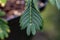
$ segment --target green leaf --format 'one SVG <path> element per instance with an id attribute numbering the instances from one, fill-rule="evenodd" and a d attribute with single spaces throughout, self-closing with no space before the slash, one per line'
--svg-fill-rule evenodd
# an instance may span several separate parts
<path id="1" fill-rule="evenodd" d="M 2 24 L 2 29 L 8 33 L 10 32 L 9 26 L 5 24 Z M 4 27 L 5 27 L 5 28 L 4 29 Z"/>
<path id="2" fill-rule="evenodd" d="M 0 10 L 0 16 L 4 16 L 5 14 L 5 12 Z"/>
<path id="3" fill-rule="evenodd" d="M 8 24 L 8 22 L 4 19 L 0 18 L 0 24 Z"/>
<path id="4" fill-rule="evenodd" d="M 27 28 L 26 32 L 27 30 L 27 35 L 29 36 L 31 32 L 31 25 L 29 23 Z"/>
<path id="5" fill-rule="evenodd" d="M 31 27 L 32 34 L 35 35 L 36 33 L 36 31 L 35 24 L 32 24 Z M 36 25 L 36 27 L 37 27 L 37 26 Z"/>
<path id="6" fill-rule="evenodd" d="M 10 33 L 10 30 L 8 24 L 7 26 L 7 21 L 1 18 L 0 19 L 0 39 L 3 39 L 8 37 L 8 33 Z"/>
<path id="7" fill-rule="evenodd" d="M 26 32 L 27 30 L 27 35 L 29 36 L 31 32 L 34 36 L 35 35 L 37 30 L 40 30 L 40 26 L 42 26 L 42 19 L 38 11 L 34 5 L 34 4 L 33 0 L 28 0 L 28 5 L 26 9 L 21 17 L 20 22 L 19 20 L 21 28 L 22 29 L 23 29 L 27 28 Z"/>
<path id="8" fill-rule="evenodd" d="M 60 9 L 60 0 L 56 0 L 56 4 L 58 9 Z"/>
<path id="9" fill-rule="evenodd" d="M 4 31 L 3 33 L 6 38 L 8 38 L 8 33 Z"/>
<path id="10" fill-rule="evenodd" d="M 34 5 L 37 10 L 39 11 L 38 4 L 39 0 L 33 0 Z"/>
<path id="11" fill-rule="evenodd" d="M 0 39 L 4 39 L 3 29 L 2 31 L 1 27 L 1 25 L 0 28 Z"/>

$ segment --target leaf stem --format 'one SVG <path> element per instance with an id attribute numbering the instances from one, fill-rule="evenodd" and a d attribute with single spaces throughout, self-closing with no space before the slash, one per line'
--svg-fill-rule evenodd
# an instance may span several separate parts
<path id="1" fill-rule="evenodd" d="M 32 18 L 31 15 L 32 17 L 31 8 L 31 0 L 30 1 L 30 23 L 32 23 Z"/>

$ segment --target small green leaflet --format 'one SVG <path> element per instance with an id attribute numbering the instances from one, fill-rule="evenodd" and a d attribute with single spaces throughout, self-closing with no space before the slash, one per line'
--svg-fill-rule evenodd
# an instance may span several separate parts
<path id="1" fill-rule="evenodd" d="M 38 1 L 40 0 L 33 0 L 35 8 L 37 9 L 38 12 L 39 10 L 38 5 Z"/>
<path id="2" fill-rule="evenodd" d="M 60 10 L 60 0 L 49 0 L 49 1 L 52 5 L 56 5 L 59 10 Z"/>
<path id="3" fill-rule="evenodd" d="M 1 18 L 0 19 L 0 39 L 3 39 L 8 37 L 8 33 L 10 33 L 10 30 L 8 24 L 7 26 L 7 21 Z"/>
<path id="4" fill-rule="evenodd" d="M 32 33 L 32 35 L 35 35 L 37 30 L 40 30 L 40 28 L 42 25 L 42 19 L 39 13 L 35 7 L 33 1 L 34 0 L 28 0 L 28 2 L 27 9 L 26 9 L 21 17 L 20 21 L 20 25 L 22 30 L 26 28 L 26 32 L 28 36 Z"/>
<path id="5" fill-rule="evenodd" d="M 33 0 L 34 5 L 37 10 L 39 11 L 38 5 L 38 1 L 40 0 Z M 27 4 L 28 0 L 26 0 L 26 7 L 28 4 L 28 2 Z"/>

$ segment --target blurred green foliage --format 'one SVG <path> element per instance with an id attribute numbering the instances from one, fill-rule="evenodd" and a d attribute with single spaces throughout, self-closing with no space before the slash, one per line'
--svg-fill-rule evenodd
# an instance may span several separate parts
<path id="1" fill-rule="evenodd" d="M 3 40 L 3 39 L 8 37 L 8 34 L 10 31 L 8 24 L 8 23 L 5 19 L 1 18 L 1 16 L 4 16 L 5 14 L 5 12 L 0 10 L 0 34 L 0 39 Z"/>
<path id="2" fill-rule="evenodd" d="M 4 40 L 3 39 L 8 37 L 8 34 L 10 31 L 8 24 L 8 23 L 5 19 L 1 18 L 1 16 L 5 16 L 5 12 L 3 10 L 2 12 L 0 8 L 0 40 Z M 8 0 L 0 0 L 0 4 L 3 8 L 4 7 L 7 1 Z"/>
<path id="3" fill-rule="evenodd" d="M 52 5 L 49 3 L 48 3 L 44 11 L 41 12 L 41 15 L 43 19 L 44 23 L 43 27 L 43 31 L 47 33 L 47 35 L 49 35 L 50 40 L 57 40 L 57 38 L 59 35 L 60 30 L 59 32 L 58 29 L 59 28 L 60 29 L 58 26 L 59 22 L 58 24 L 58 20 L 59 18 L 58 17 L 59 13 L 57 7 L 53 5 Z M 60 38 L 60 37 L 59 36 L 59 38 Z"/>
<path id="4" fill-rule="evenodd" d="M 5 12 L 0 10 L 0 16 L 4 16 L 5 14 Z"/>
<path id="5" fill-rule="evenodd" d="M 49 1 L 52 5 L 56 5 L 57 8 L 60 9 L 60 0 L 49 0 Z"/>
<path id="6" fill-rule="evenodd" d="M 0 4 L 3 8 L 4 7 L 7 1 L 8 0 L 0 0 Z"/>
<path id="7" fill-rule="evenodd" d="M 0 19 L 0 39 L 4 39 L 6 37 L 7 39 L 8 36 L 9 31 L 10 32 L 9 26 L 6 24 L 8 24 L 7 21 L 1 18 Z"/>
<path id="8" fill-rule="evenodd" d="M 0 0 L 0 3 L 5 3 L 5 5 L 7 0 Z"/>

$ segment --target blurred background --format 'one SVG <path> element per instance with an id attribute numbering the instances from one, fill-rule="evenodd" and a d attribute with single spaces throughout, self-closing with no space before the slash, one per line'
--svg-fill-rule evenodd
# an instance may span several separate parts
<path id="1" fill-rule="evenodd" d="M 42 16 L 43 22 L 43 28 L 42 32 L 40 31 L 38 31 L 36 35 L 31 38 L 31 40 L 60 40 L 60 13 L 57 8 L 58 7 L 51 5 L 47 0 L 41 1 L 43 0 L 40 0 L 40 4 L 39 8 L 41 11 L 40 15 Z M 0 4 L 0 9 L 6 12 L 6 14 L 3 18 L 7 19 L 5 20 L 10 20 L 15 18 L 16 17 L 22 16 L 21 15 L 25 9 L 25 1 L 23 0 L 8 0 L 5 7 L 1 7 L 1 6 Z M 17 35 L 17 34 L 16 33 L 16 35 Z M 13 39 L 12 38 L 12 40 L 13 40 Z"/>

